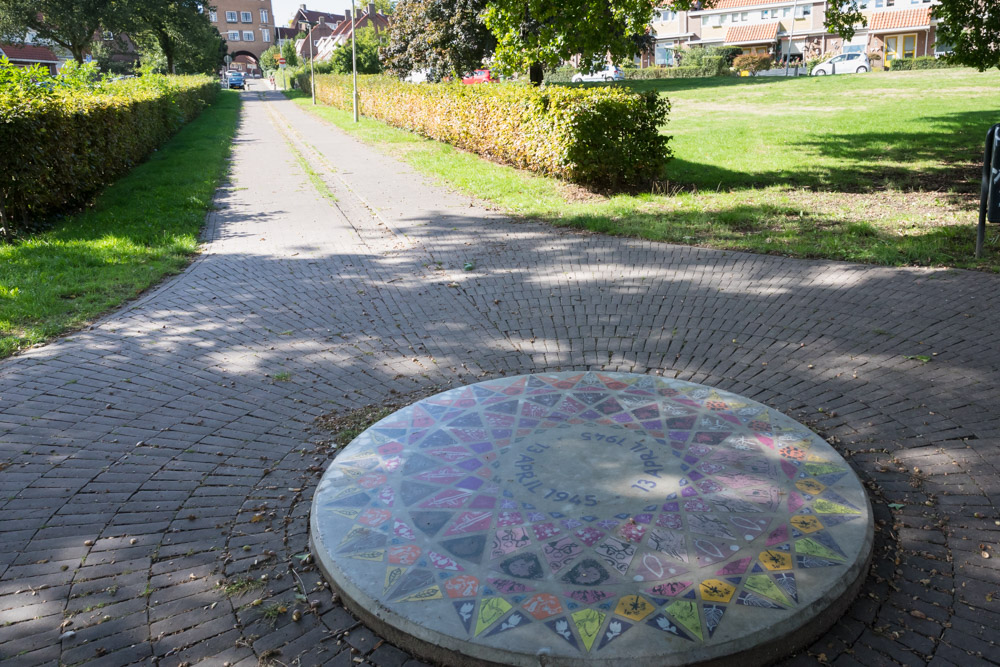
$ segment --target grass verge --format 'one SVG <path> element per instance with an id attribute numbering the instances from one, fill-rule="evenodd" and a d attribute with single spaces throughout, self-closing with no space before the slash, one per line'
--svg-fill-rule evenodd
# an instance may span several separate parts
<path id="1" fill-rule="evenodd" d="M 987 129 L 1000 115 L 1000 99 L 995 95 L 1000 73 L 959 69 L 790 79 L 684 79 L 630 82 L 634 89 L 655 90 L 670 97 L 673 109 L 668 127 L 676 157 L 666 169 L 665 180 L 649 193 L 604 195 L 488 162 L 478 157 L 368 119 L 355 126 L 349 113 L 326 107 L 312 107 L 301 93 L 287 93 L 300 105 L 363 140 L 381 146 L 423 172 L 496 205 L 512 215 L 602 232 L 684 244 L 810 258 L 826 258 L 894 266 L 921 265 L 1000 270 L 1000 234 L 991 227 L 983 260 L 973 259 L 982 143 Z"/>
<path id="2" fill-rule="evenodd" d="M 59 219 L 51 229 L 0 247 L 0 359 L 84 325 L 161 281 L 164 277 L 181 271 L 197 251 L 198 236 L 218 185 L 224 175 L 239 114 L 239 94 L 221 90 L 218 101 L 180 131 L 152 157 L 103 192 L 90 209 Z"/>

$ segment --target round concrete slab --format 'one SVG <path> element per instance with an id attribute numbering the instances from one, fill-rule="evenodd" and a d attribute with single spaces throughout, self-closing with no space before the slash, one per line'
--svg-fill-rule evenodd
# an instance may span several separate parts
<path id="1" fill-rule="evenodd" d="M 332 583 L 351 608 L 393 641 L 429 658 L 452 664 L 570 665 L 601 664 L 679 665 L 703 662 L 762 663 L 795 649 L 837 619 L 858 588 L 870 556 L 873 532 L 870 507 L 862 485 L 843 459 L 823 440 L 798 423 L 758 403 L 702 385 L 632 374 L 570 372 L 505 378 L 447 391 L 400 410 L 362 433 L 336 458 L 322 479 L 314 499 L 311 530 L 315 555 Z"/>

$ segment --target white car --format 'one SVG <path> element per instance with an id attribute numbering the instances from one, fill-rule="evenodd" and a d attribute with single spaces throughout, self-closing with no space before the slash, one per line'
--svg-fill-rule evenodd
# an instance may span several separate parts
<path id="1" fill-rule="evenodd" d="M 834 74 L 857 73 L 869 72 L 871 68 L 868 56 L 864 53 L 851 52 L 841 54 L 820 63 L 813 68 L 812 73 L 813 76 L 818 76 Z"/>
<path id="2" fill-rule="evenodd" d="M 621 69 L 612 65 L 607 65 L 604 69 L 596 71 L 592 73 L 586 73 L 582 72 L 573 76 L 571 80 L 573 83 L 590 82 L 598 82 L 603 81 L 607 82 L 614 81 L 623 81 L 625 78 Z"/>

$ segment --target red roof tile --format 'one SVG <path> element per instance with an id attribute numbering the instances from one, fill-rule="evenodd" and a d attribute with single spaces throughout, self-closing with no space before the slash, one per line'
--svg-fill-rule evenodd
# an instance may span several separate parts
<path id="1" fill-rule="evenodd" d="M 370 15 L 367 12 L 355 21 L 346 21 L 341 23 L 333 33 L 333 36 L 351 36 L 354 26 L 361 28 L 372 26 L 378 31 L 387 29 L 389 25 L 388 17 L 379 13 Z"/>
<path id="2" fill-rule="evenodd" d="M 703 11 L 722 10 L 747 7 L 750 6 L 765 6 L 773 4 L 789 4 L 789 0 L 776 0 L 772 1 L 766 0 L 716 0 L 711 7 L 705 7 Z M 811 3 L 802 2 L 801 5 L 804 6 Z M 669 6 L 669 0 L 663 6 Z M 690 11 L 700 11 L 694 9 Z"/>
<path id="3" fill-rule="evenodd" d="M 880 12 L 872 14 L 869 18 L 869 30 L 885 30 L 902 29 L 916 27 L 928 27 L 930 23 L 931 7 L 922 8 Z"/>
<path id="4" fill-rule="evenodd" d="M 0 49 L 7 57 L 10 61 L 29 62 L 58 63 L 58 58 L 52 50 L 47 47 L 31 45 L 18 46 L 5 44 L 0 44 Z"/>
<path id="5" fill-rule="evenodd" d="M 737 45 L 742 44 L 776 41 L 779 22 L 770 22 L 761 24 L 740 26 L 728 28 L 726 34 L 725 43 Z"/>

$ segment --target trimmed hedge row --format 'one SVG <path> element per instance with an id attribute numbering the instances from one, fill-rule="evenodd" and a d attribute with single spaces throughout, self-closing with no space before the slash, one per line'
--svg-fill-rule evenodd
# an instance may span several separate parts
<path id="1" fill-rule="evenodd" d="M 960 67 L 961 66 L 950 62 L 945 58 L 937 58 L 933 56 L 924 56 L 913 58 L 903 58 L 891 60 L 890 71 L 906 71 Z"/>
<path id="2" fill-rule="evenodd" d="M 36 225 L 50 215 L 84 205 L 97 192 L 148 156 L 186 122 L 198 115 L 205 106 L 213 102 L 220 87 L 213 78 L 205 76 L 173 77 L 150 76 L 97 86 L 93 89 L 60 87 L 57 80 L 42 80 L 34 90 L 12 87 L 0 91 L 0 205 L 0 236 Z"/>
<path id="3" fill-rule="evenodd" d="M 360 113 L 478 154 L 492 160 L 587 185 L 616 188 L 638 186 L 657 178 L 670 154 L 667 137 L 658 131 L 668 118 L 669 101 L 655 93 L 634 93 L 618 87 L 581 88 L 555 87 L 534 88 L 518 85 L 409 84 L 387 76 L 359 76 Z M 352 109 L 350 76 L 325 75 L 316 77 L 318 101 L 346 110 Z M 303 91 L 310 92 L 308 75 L 298 78 Z"/>

